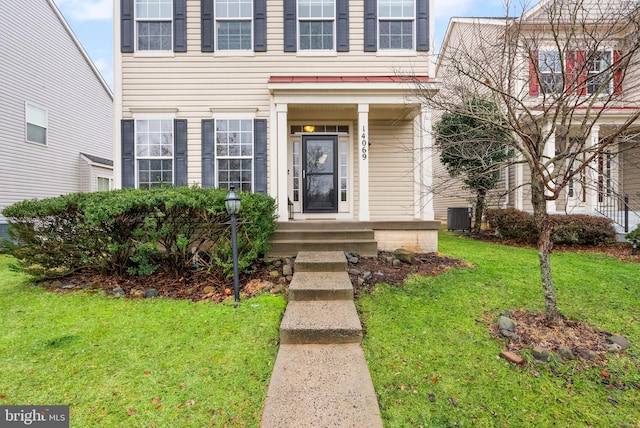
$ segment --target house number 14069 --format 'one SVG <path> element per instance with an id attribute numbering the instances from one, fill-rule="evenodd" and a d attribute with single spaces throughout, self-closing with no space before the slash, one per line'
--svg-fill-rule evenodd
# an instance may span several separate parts
<path id="1" fill-rule="evenodd" d="M 365 127 L 363 127 L 363 131 L 361 135 L 361 155 L 363 160 L 367 159 L 368 152 L 368 148 L 367 135 Z"/>

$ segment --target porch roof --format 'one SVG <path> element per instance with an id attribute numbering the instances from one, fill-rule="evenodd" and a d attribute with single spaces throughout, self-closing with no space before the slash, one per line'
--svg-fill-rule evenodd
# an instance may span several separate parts
<path id="1" fill-rule="evenodd" d="M 337 82 L 352 83 L 431 83 L 436 81 L 428 76 L 393 76 L 270 76 L 268 83 L 335 83 Z"/>

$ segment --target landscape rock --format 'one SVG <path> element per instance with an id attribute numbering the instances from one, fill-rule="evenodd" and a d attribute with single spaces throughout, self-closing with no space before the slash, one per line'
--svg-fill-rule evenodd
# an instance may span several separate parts
<path id="1" fill-rule="evenodd" d="M 58 286 L 60 287 L 58 288 L 63 289 L 72 289 L 76 287 L 76 285 L 74 284 L 64 284 L 64 283 Z"/>
<path id="2" fill-rule="evenodd" d="M 131 291 L 131 296 L 134 297 L 143 297 L 144 293 L 144 291 L 137 289 L 135 289 Z"/>
<path id="3" fill-rule="evenodd" d="M 112 290 L 112 294 L 114 298 L 120 298 L 125 296 L 125 292 L 121 287 L 117 287 Z"/>
<path id="4" fill-rule="evenodd" d="M 631 342 L 625 337 L 621 335 L 615 334 L 614 334 L 606 338 L 608 341 L 619 346 L 620 346 L 621 350 L 623 350 L 627 349 L 631 346 Z"/>
<path id="5" fill-rule="evenodd" d="M 578 355 L 582 358 L 588 361 L 597 359 L 600 357 L 598 353 L 592 350 L 583 350 L 583 349 L 577 351 Z"/>
<path id="6" fill-rule="evenodd" d="M 416 262 L 414 254 L 409 251 L 402 248 L 394 250 L 394 257 L 404 263 L 411 264 L 415 264 Z"/>
<path id="7" fill-rule="evenodd" d="M 270 289 L 270 293 L 274 295 L 282 294 L 285 295 L 287 290 L 285 286 L 281 284 L 277 284 Z"/>
<path id="8" fill-rule="evenodd" d="M 210 294 L 215 292 L 215 287 L 211 286 L 206 286 L 203 288 L 203 292 L 207 294 Z"/>
<path id="9" fill-rule="evenodd" d="M 565 360 L 575 360 L 576 358 L 572 351 L 568 348 L 558 348 L 558 353 L 561 358 Z"/>
<path id="10" fill-rule="evenodd" d="M 395 267 L 400 267 L 402 265 L 402 261 L 399 260 L 399 259 L 395 259 L 392 261 L 392 265 Z"/>
<path id="11" fill-rule="evenodd" d="M 352 268 L 351 268 L 349 269 L 348 270 L 348 274 L 353 275 L 360 275 L 360 270 Z"/>
<path id="12" fill-rule="evenodd" d="M 291 265 L 287 264 L 285 264 L 284 266 L 283 264 L 283 269 L 282 273 L 285 277 L 293 274 L 293 268 Z"/>
<path id="13" fill-rule="evenodd" d="M 500 354 L 501 357 L 512 363 L 519 364 L 520 364 L 524 363 L 524 359 L 522 357 L 515 353 L 510 351 L 502 351 Z"/>
<path id="14" fill-rule="evenodd" d="M 365 271 L 363 275 L 363 278 L 365 282 L 371 280 L 372 276 L 372 273 L 369 271 Z"/>
<path id="15" fill-rule="evenodd" d="M 500 316 L 498 323 L 499 328 L 500 332 L 503 336 L 515 339 L 517 339 L 520 337 L 516 333 L 516 326 L 513 320 L 505 316 Z"/>
<path id="16" fill-rule="evenodd" d="M 534 346 L 532 350 L 532 354 L 534 358 L 538 361 L 544 362 L 548 362 L 549 361 L 551 357 L 551 353 L 549 349 L 541 346 Z"/>
<path id="17" fill-rule="evenodd" d="M 154 298 L 159 296 L 159 291 L 153 288 L 151 288 L 144 291 L 143 296 L 145 298 Z"/>
<path id="18" fill-rule="evenodd" d="M 269 275 L 274 278 L 276 278 L 280 276 L 280 274 L 277 270 L 273 270 L 269 272 Z"/>
<path id="19" fill-rule="evenodd" d="M 622 350 L 621 346 L 615 343 L 610 343 L 612 344 L 604 344 L 605 349 L 609 352 L 616 353 L 620 352 Z"/>

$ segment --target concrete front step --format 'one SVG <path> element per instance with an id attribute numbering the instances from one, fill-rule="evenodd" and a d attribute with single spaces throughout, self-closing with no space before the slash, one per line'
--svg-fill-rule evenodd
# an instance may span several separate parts
<path id="1" fill-rule="evenodd" d="M 347 272 L 347 261 L 343 251 L 324 251 L 320 252 L 312 251 L 300 251 L 296 256 L 294 268 L 295 273 L 302 272 Z"/>
<path id="2" fill-rule="evenodd" d="M 353 240 L 366 240 L 375 241 L 375 232 L 371 229 L 337 230 L 298 229 L 294 230 L 282 230 L 278 229 L 272 236 L 272 240 L 279 241 L 306 240 L 336 240 L 340 241 Z"/>
<path id="3" fill-rule="evenodd" d="M 292 301 L 288 303 L 280 328 L 280 344 L 331 344 L 360 343 L 363 336 L 362 328 L 353 300 L 333 300 L 331 301 Z"/>
<path id="4" fill-rule="evenodd" d="M 374 240 L 294 240 L 290 241 L 276 240 L 270 240 L 271 248 L 268 254 L 269 257 L 292 257 L 301 251 L 313 251 L 317 252 L 322 251 L 346 251 L 363 256 L 370 257 L 377 256 L 377 242 Z"/>
<path id="5" fill-rule="evenodd" d="M 347 272 L 296 272 L 289 286 L 289 292 L 288 296 L 290 302 L 297 301 L 336 300 L 352 300 L 354 295 L 354 290 Z"/>
<path id="6" fill-rule="evenodd" d="M 376 396 L 363 352 L 359 344 L 325 345 L 288 345 L 282 344 L 280 348 L 274 367 L 260 424 L 260 428 L 308 428 L 331 427 L 383 428 Z"/>

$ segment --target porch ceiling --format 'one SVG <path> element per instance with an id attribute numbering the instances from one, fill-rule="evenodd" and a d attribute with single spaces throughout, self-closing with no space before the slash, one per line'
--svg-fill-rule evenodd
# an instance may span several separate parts
<path id="1" fill-rule="evenodd" d="M 322 120 L 338 119 L 347 120 L 355 120 L 358 116 L 357 104 L 288 104 L 288 116 L 289 120 L 302 120 L 309 121 L 310 117 Z M 370 119 L 391 119 L 400 120 L 413 119 L 420 111 L 419 105 L 415 104 L 371 104 L 369 112 Z"/>

